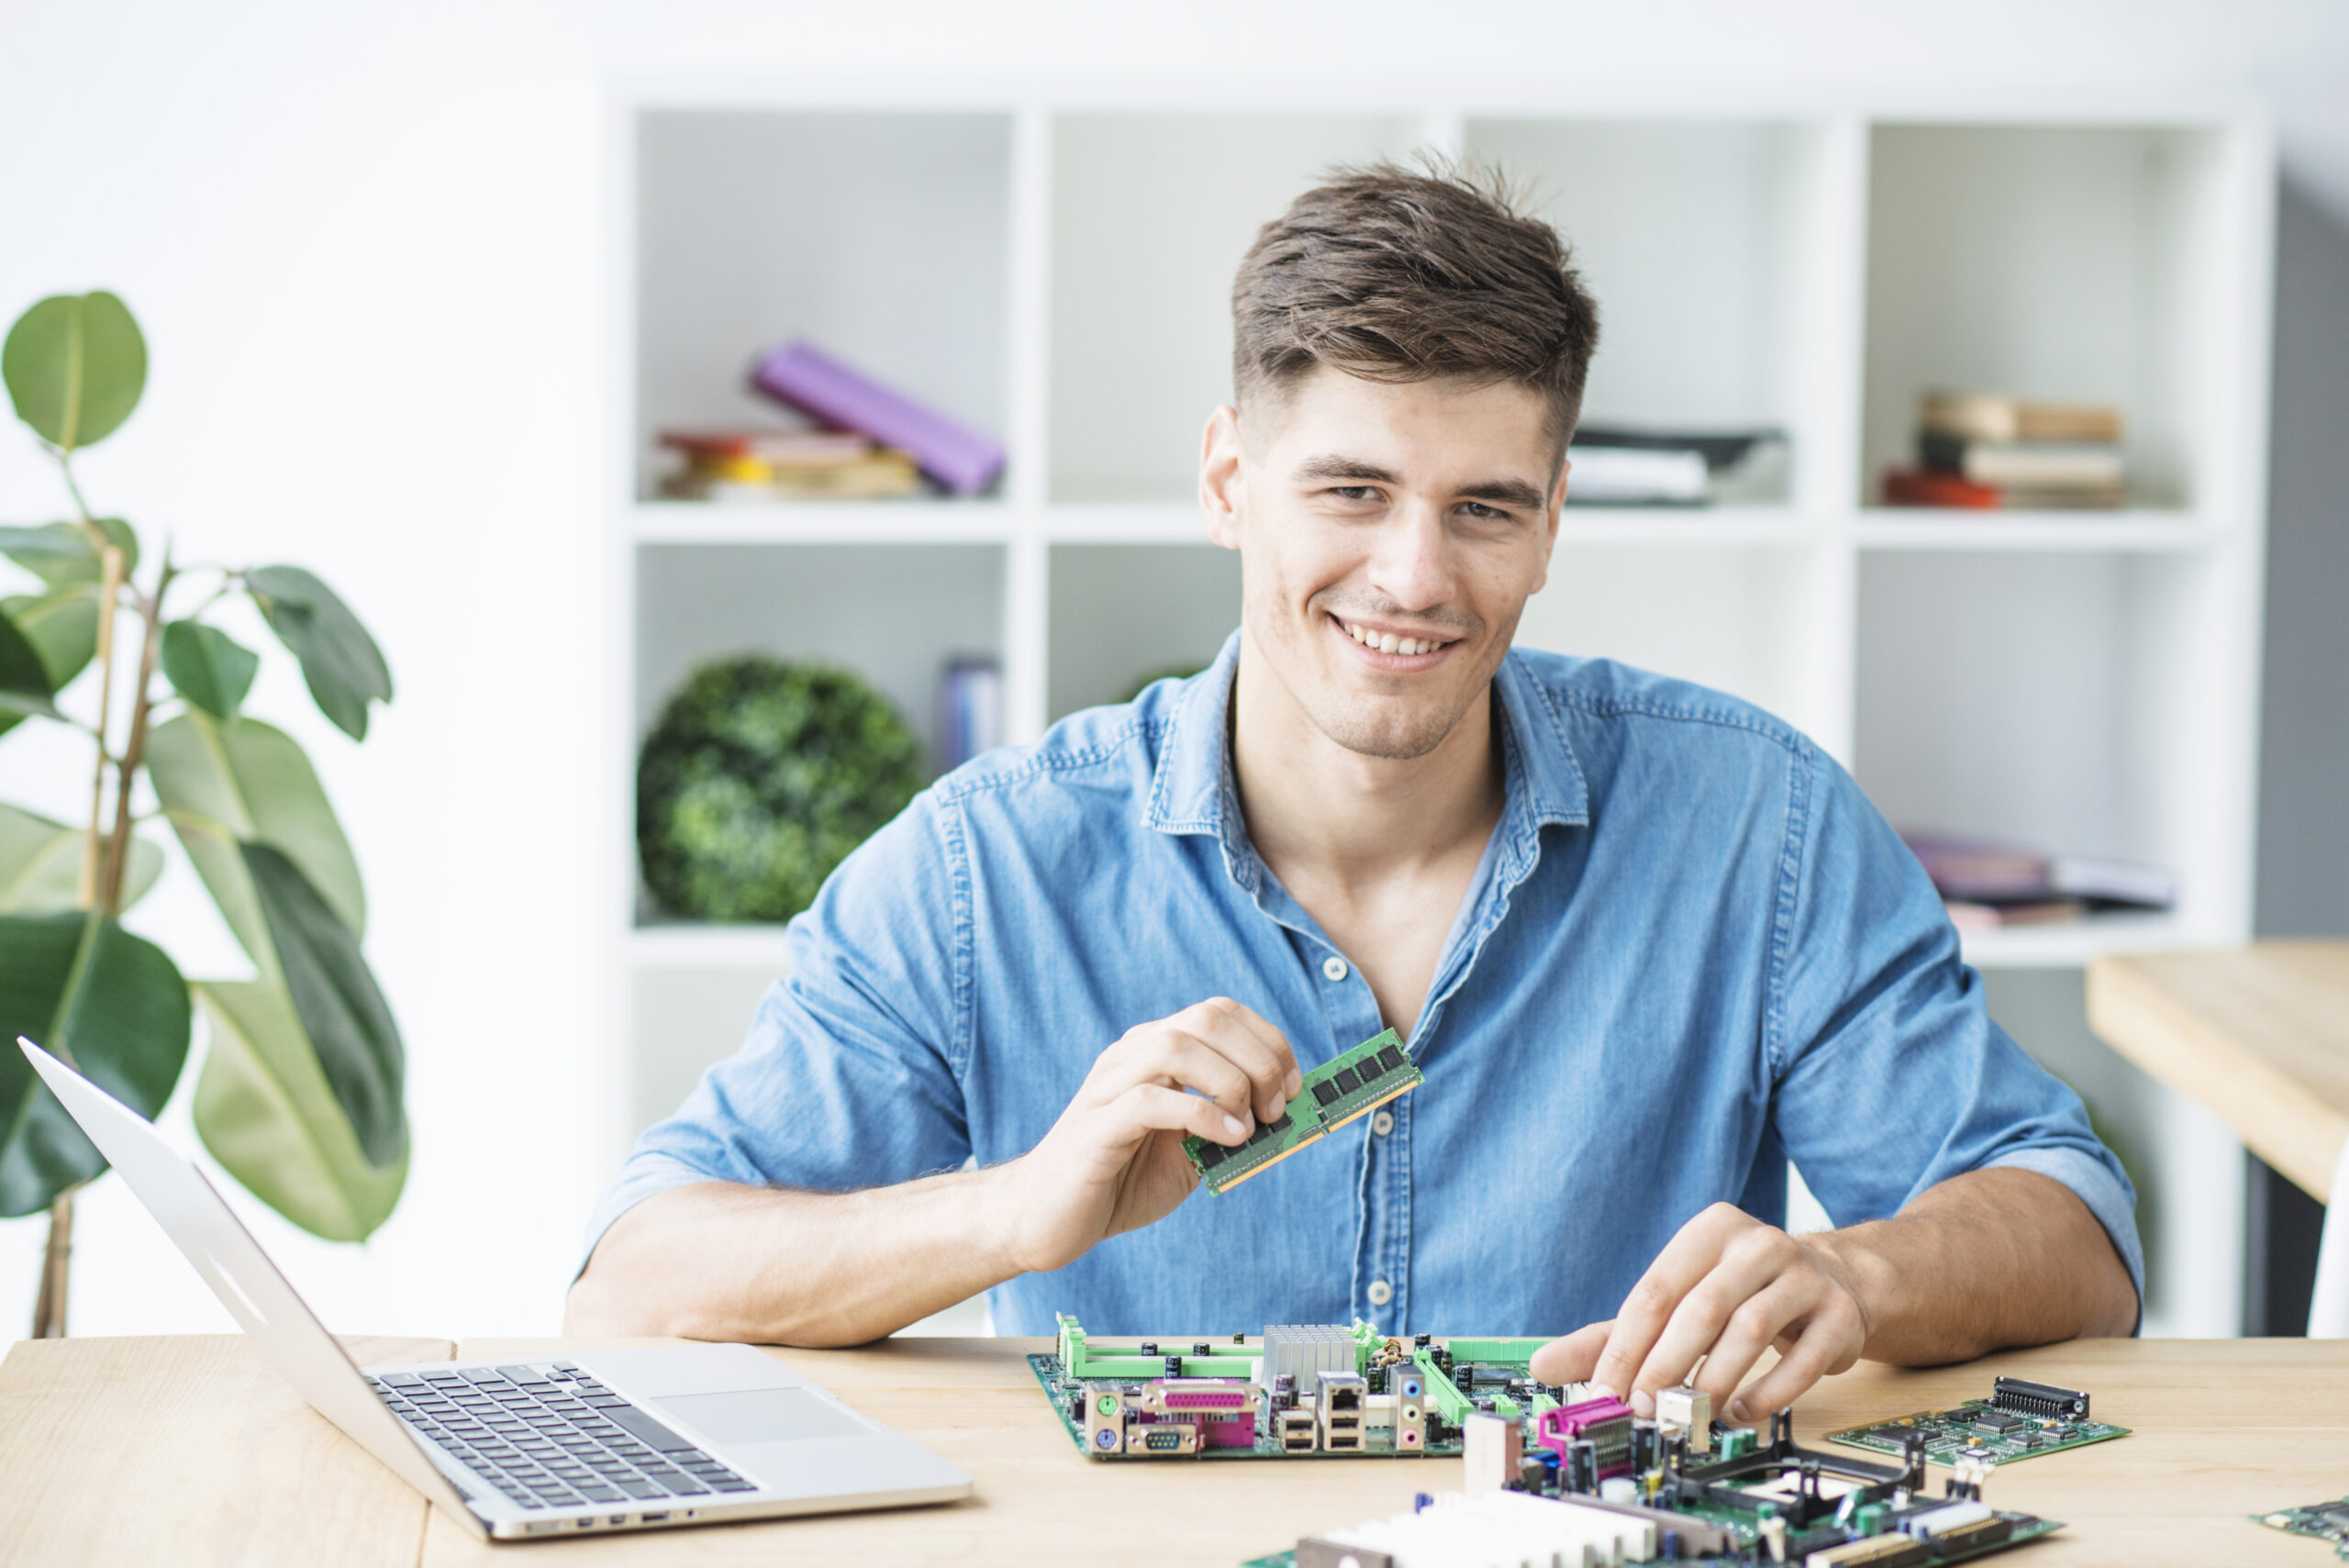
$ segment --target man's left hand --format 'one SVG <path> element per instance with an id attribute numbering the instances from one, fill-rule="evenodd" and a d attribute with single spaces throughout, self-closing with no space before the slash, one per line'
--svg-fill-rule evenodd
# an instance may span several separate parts
<path id="1" fill-rule="evenodd" d="M 1643 1417 L 1653 1415 L 1655 1392 L 1689 1383 L 1710 1395 L 1715 1409 L 1742 1424 L 1789 1404 L 1821 1377 L 1846 1370 L 1859 1358 L 1871 1330 L 1870 1315 L 1844 1262 L 1816 1240 L 1800 1240 L 1720 1202 L 1689 1220 L 1645 1273 L 1611 1321 L 1592 1324 L 1542 1347 L 1532 1359 L 1533 1376 L 1544 1383 L 1588 1382 L 1620 1396 Z M 1780 1351 L 1776 1365 L 1741 1394 L 1738 1389 L 1765 1348 Z"/>

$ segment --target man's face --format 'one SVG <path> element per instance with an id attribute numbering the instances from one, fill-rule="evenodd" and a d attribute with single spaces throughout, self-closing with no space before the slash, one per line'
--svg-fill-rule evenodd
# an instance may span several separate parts
<path id="1" fill-rule="evenodd" d="M 1203 449 L 1202 494 L 1212 538 L 1242 552 L 1243 622 L 1252 647 L 1318 729 L 1342 748 L 1369 757 L 1409 759 L 1431 752 L 1486 690 L 1531 595 L 1543 586 L 1564 485 L 1541 395 L 1508 383 L 1471 388 L 1453 382 L 1372 383 L 1324 367 L 1239 420 L 1228 407 L 1210 419 Z"/>

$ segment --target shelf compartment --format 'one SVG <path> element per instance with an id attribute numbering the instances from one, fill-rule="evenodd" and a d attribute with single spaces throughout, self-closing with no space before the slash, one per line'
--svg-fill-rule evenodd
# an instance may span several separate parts
<path id="1" fill-rule="evenodd" d="M 1124 701 L 1141 678 L 1176 668 L 1201 667 L 1211 662 L 1241 618 L 1240 557 L 1211 544 L 1057 544 L 1051 550 L 1049 599 L 1051 666 L 1046 714 L 1052 721 L 1088 706 Z"/>
<path id="2" fill-rule="evenodd" d="M 2222 573 L 2209 557 L 2174 553 L 1967 553 L 1901 551 L 1864 555 L 1857 570 L 1855 777 L 1895 826 L 2012 843 L 2043 851 L 2108 857 L 2165 866 L 2176 876 L 2180 901 L 2172 916 L 2099 916 L 2085 926 L 1999 931 L 1967 940 L 1987 952 L 2094 951 L 2106 934 L 2157 943 L 2165 928 L 2217 933 L 2229 929 L 2229 774 L 2195 708 L 2209 699 L 2210 671 L 2202 660 Z"/>
<path id="3" fill-rule="evenodd" d="M 646 108 L 635 117 L 635 273 L 637 495 L 657 494 L 655 433 L 667 427 L 778 426 L 792 417 L 747 387 L 747 373 L 759 350 L 804 335 L 860 370 L 951 417 L 998 435 L 1008 431 L 1011 114 Z"/>
<path id="4" fill-rule="evenodd" d="M 2224 132 L 2211 128 L 1890 124 L 1874 128 L 1870 161 L 1862 491 L 1872 501 L 1887 466 L 1911 462 L 1919 397 L 1932 389 L 1999 392 L 2054 401 L 2114 404 L 2122 411 L 2131 490 L 2147 505 L 2190 506 L 2206 485 L 2206 451 L 2234 421 L 2219 401 L 2230 304 L 2216 285 L 2227 216 Z"/>
<path id="5" fill-rule="evenodd" d="M 632 738 L 648 732 L 662 705 L 695 666 L 707 660 L 747 652 L 819 661 L 850 669 L 872 684 L 933 749 L 941 740 L 941 683 L 948 661 L 961 655 L 1004 656 L 1005 549 L 967 543 L 915 549 L 888 545 L 644 544 L 635 550 L 636 636 Z"/>
<path id="6" fill-rule="evenodd" d="M 1836 624 L 1827 606 L 1835 581 L 1820 552 L 1798 549 L 1752 547 L 1703 550 L 1627 543 L 1587 547 L 1553 553 L 1547 585 L 1528 601 L 1513 641 L 1518 646 L 1612 660 L 1728 692 L 1779 717 L 1833 748 L 1843 728 L 1833 709 L 1830 673 L 1834 652 L 1825 629 Z"/>
<path id="7" fill-rule="evenodd" d="M 1806 280 L 1822 273 L 1834 230 L 1824 206 L 1827 136 L 1821 126 L 1730 120 L 1666 122 L 1543 118 L 1470 118 L 1464 130 L 1467 152 L 1496 166 L 1567 239 L 1584 282 L 1598 303 L 1603 330 L 1586 394 L 1586 422 L 1667 428 L 1775 427 L 1787 431 L 1799 447 L 1825 439 L 1822 355 L 1836 338 L 1816 318 Z"/>
<path id="8" fill-rule="evenodd" d="M 1233 273 L 1258 230 L 1334 165 L 1408 154 L 1419 141 L 1422 122 L 1408 116 L 1198 114 L 1065 114 L 1055 120 L 1052 149 L 1050 496 L 1063 502 L 1177 501 L 1195 495 L 1200 433 L 1210 412 L 1231 398 L 1230 302 Z"/>

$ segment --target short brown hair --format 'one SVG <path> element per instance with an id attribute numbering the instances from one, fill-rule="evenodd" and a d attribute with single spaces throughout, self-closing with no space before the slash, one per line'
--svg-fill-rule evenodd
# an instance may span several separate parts
<path id="1" fill-rule="evenodd" d="M 1598 310 L 1572 265 L 1570 249 L 1553 228 L 1517 210 L 1517 200 L 1496 172 L 1437 164 L 1419 172 L 1385 162 L 1335 171 L 1261 230 L 1240 265 L 1232 288 L 1234 395 L 1241 403 L 1286 389 L 1323 363 L 1368 381 L 1408 382 L 1459 377 L 1479 384 L 1515 382 L 1549 398 L 1553 430 L 1562 451 L 1578 418 L 1587 367 L 1598 336 Z"/>

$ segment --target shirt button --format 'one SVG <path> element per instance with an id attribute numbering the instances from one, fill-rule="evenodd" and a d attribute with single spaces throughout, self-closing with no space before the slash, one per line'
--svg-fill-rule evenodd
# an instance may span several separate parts
<path id="1" fill-rule="evenodd" d="M 1393 1293 L 1388 1283 L 1383 1279 L 1372 1282 L 1367 1289 L 1367 1298 L 1373 1306 L 1381 1307 L 1387 1305 L 1391 1300 Z"/>
<path id="2" fill-rule="evenodd" d="M 1326 958 L 1321 967 L 1326 979 L 1331 982 L 1341 982 L 1347 978 L 1349 969 L 1345 960 L 1333 954 Z"/>
<path id="3" fill-rule="evenodd" d="M 1383 1137 L 1392 1132 L 1395 1124 L 1392 1114 L 1382 1109 L 1375 1115 L 1372 1123 L 1372 1130 L 1375 1135 Z"/>

